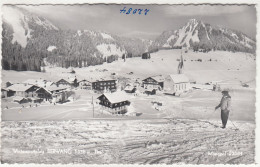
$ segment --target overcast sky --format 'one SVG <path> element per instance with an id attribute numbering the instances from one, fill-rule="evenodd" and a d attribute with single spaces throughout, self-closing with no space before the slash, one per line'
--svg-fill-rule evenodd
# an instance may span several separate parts
<path id="1" fill-rule="evenodd" d="M 256 34 L 256 10 L 254 6 L 240 5 L 242 6 L 236 5 L 181 5 L 103 5 L 100 4 L 96 5 L 47 5 L 29 6 L 23 7 L 34 13 L 42 16 L 49 20 L 62 29 L 73 29 L 77 30 L 82 29 L 99 30 L 112 33 L 120 36 L 137 37 L 149 39 L 153 39 L 164 31 L 167 30 L 175 30 L 185 25 L 188 20 L 194 18 L 213 25 L 218 25 L 239 30 L 250 36 L 255 38 Z M 131 8 L 136 9 L 147 9 L 151 10 L 146 15 L 142 14 L 128 14 L 128 15 L 120 13 L 120 9 L 125 7 L 127 9 Z"/>

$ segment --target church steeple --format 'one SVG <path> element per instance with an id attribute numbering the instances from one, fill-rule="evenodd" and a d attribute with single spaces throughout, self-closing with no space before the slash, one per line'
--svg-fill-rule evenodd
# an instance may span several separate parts
<path id="1" fill-rule="evenodd" d="M 183 74 L 184 64 L 183 60 L 182 51 L 181 52 L 181 58 L 178 66 L 178 70 L 177 73 L 179 74 Z"/>

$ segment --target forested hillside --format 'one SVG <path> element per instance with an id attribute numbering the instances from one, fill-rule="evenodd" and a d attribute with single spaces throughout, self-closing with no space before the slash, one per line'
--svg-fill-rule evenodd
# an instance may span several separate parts
<path id="1" fill-rule="evenodd" d="M 139 56 L 147 50 L 150 41 L 138 39 L 122 38 L 105 32 L 86 30 L 62 30 L 60 29 L 44 18 L 34 15 L 23 9 L 12 6 L 5 7 L 4 12 L 18 18 L 12 19 L 4 16 L 3 29 L 3 42 L 2 46 L 3 50 L 2 65 L 3 69 L 10 70 L 25 71 L 23 70 L 41 71 L 41 66 L 44 66 L 43 59 L 46 58 L 46 62 L 51 65 L 68 68 L 69 67 L 84 67 L 101 64 L 104 62 L 110 63 L 121 58 L 125 55 L 129 58 L 132 57 Z M 16 22 L 11 22 L 10 20 L 14 20 Z"/>
<path id="2" fill-rule="evenodd" d="M 48 55 L 44 52 L 42 52 L 37 49 L 32 42 L 28 43 L 26 47 L 24 49 L 16 40 L 13 44 L 12 41 L 12 28 L 7 24 L 3 24 L 3 29 L 2 33 L 3 39 L 2 37 L 3 42 L 2 43 L 2 68 L 6 70 L 10 70 L 25 71 L 29 70 L 32 71 L 41 71 L 41 66 L 44 66 L 42 59 Z"/>

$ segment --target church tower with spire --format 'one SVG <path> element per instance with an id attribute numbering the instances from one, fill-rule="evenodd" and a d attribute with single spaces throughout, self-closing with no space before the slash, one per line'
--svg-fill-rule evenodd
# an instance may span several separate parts
<path id="1" fill-rule="evenodd" d="M 183 74 L 184 66 L 183 58 L 182 54 L 182 50 L 181 52 L 181 57 L 178 67 L 177 73 L 179 74 Z"/>

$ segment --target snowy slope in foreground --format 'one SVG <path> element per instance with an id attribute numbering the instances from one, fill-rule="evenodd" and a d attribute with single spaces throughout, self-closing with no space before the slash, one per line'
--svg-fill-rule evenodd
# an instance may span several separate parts
<path id="1" fill-rule="evenodd" d="M 52 121 L 14 122 L 10 121 L 2 123 L 2 162 L 7 163 L 40 163 L 72 163 L 72 162 L 92 164 L 235 164 L 250 164 L 254 163 L 255 149 L 255 137 L 254 133 L 255 125 L 247 122 L 233 122 L 240 130 L 235 132 L 235 128 L 230 123 L 225 131 L 218 127 L 221 121 L 211 121 L 179 119 L 173 119 L 168 121 L 162 120 L 152 120 L 98 120 L 76 121 Z M 40 149 L 46 151 L 46 149 L 71 149 L 72 154 L 49 154 L 45 153 L 40 156 L 32 156 L 32 154 L 15 154 L 9 150 L 16 149 L 30 149 L 29 146 L 37 148 L 41 145 Z M 77 154 L 72 150 L 81 150 L 86 151 L 82 154 Z M 38 140 L 24 140 L 29 137 L 33 136 Z M 226 151 L 228 155 L 223 155 Z M 35 141 L 41 141 L 40 144 Z"/>

